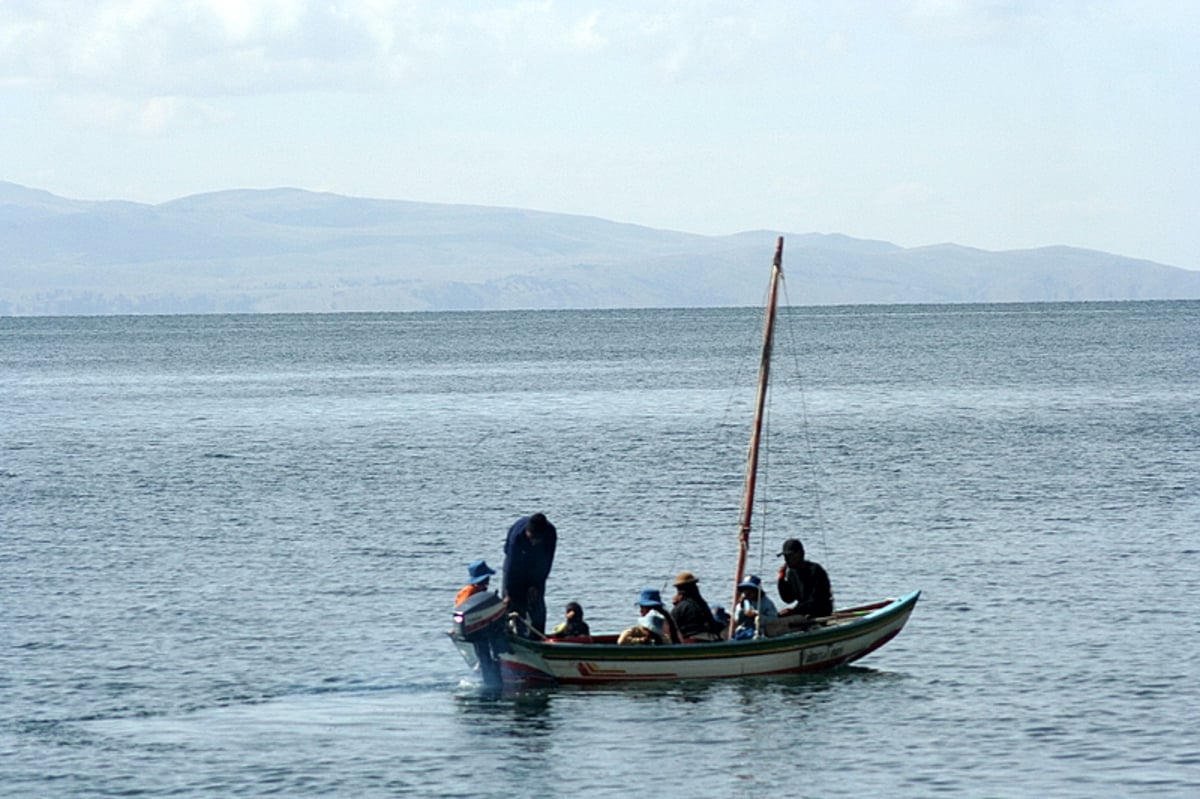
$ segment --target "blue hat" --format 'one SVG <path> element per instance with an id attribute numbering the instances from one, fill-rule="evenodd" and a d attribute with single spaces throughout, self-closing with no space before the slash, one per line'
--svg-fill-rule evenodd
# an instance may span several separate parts
<path id="1" fill-rule="evenodd" d="M 639 607 L 653 607 L 662 608 L 663 606 L 660 591 L 656 589 L 646 588 L 641 591 L 639 598 L 636 604 Z"/>
<path id="2" fill-rule="evenodd" d="M 497 573 L 487 565 L 483 559 L 471 562 L 468 567 L 469 583 L 474 584 L 479 584 L 489 579 L 490 576 Z"/>
<path id="3" fill-rule="evenodd" d="M 738 588 L 751 588 L 761 590 L 761 578 L 756 575 L 750 575 L 738 584 Z"/>

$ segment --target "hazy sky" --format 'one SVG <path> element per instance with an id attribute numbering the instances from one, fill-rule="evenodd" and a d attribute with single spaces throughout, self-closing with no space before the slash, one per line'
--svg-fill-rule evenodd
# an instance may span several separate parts
<path id="1" fill-rule="evenodd" d="M 993 250 L 1068 243 L 1200 270 L 1200 2 L 1003 0 L 634 2 L 307 0 L 0 0 L 0 178 L 73 198 L 157 201 L 226 188 L 293 186 L 359 196 L 536 208 L 714 235 L 753 229 L 834 232 L 912 246 L 950 241 Z"/>

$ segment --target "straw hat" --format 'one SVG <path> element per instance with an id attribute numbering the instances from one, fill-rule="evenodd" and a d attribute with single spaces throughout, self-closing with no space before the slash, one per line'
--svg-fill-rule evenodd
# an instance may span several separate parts
<path id="1" fill-rule="evenodd" d="M 693 573 L 686 571 L 682 571 L 675 579 L 673 586 L 678 587 L 685 585 L 694 584 L 698 583 L 698 579 Z"/>

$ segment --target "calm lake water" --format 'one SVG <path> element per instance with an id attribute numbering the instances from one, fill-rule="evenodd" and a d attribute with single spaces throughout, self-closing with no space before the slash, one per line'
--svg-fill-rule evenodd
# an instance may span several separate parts
<path id="1" fill-rule="evenodd" d="M 815 677 L 538 692 L 494 698 L 483 695 L 443 633 L 468 561 L 483 556 L 498 568 L 504 532 L 516 516 L 542 509 L 560 529 L 559 553 L 547 592 L 553 620 L 568 600 L 582 601 L 594 631 L 617 631 L 632 622 L 637 591 L 693 570 L 710 602 L 728 604 L 761 314 L 755 309 L 510 313 L 0 319 L 0 795 L 34 797 L 153 796 L 714 796 L 1194 797 L 1200 793 L 1200 368 L 1200 302 L 787 309 L 781 322 L 769 445 L 749 571 L 771 576 L 781 539 L 796 535 L 830 572 L 839 605 L 924 591 L 905 632 L 857 666 Z"/>

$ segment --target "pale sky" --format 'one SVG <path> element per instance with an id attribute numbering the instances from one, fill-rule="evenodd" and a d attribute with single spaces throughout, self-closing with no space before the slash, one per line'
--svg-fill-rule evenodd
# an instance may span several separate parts
<path id="1" fill-rule="evenodd" d="M 513 207 L 587 215 L 667 229 L 715 235 L 755 229 L 837 233 L 913 246 L 949 242 L 995 250 L 1066 244 L 1200 270 L 1200 2 L 979 0 L 652 2 L 300 0 L 0 0 L 0 179 L 74 198 L 158 202 L 215 190 L 289 186 L 356 196 Z"/>

